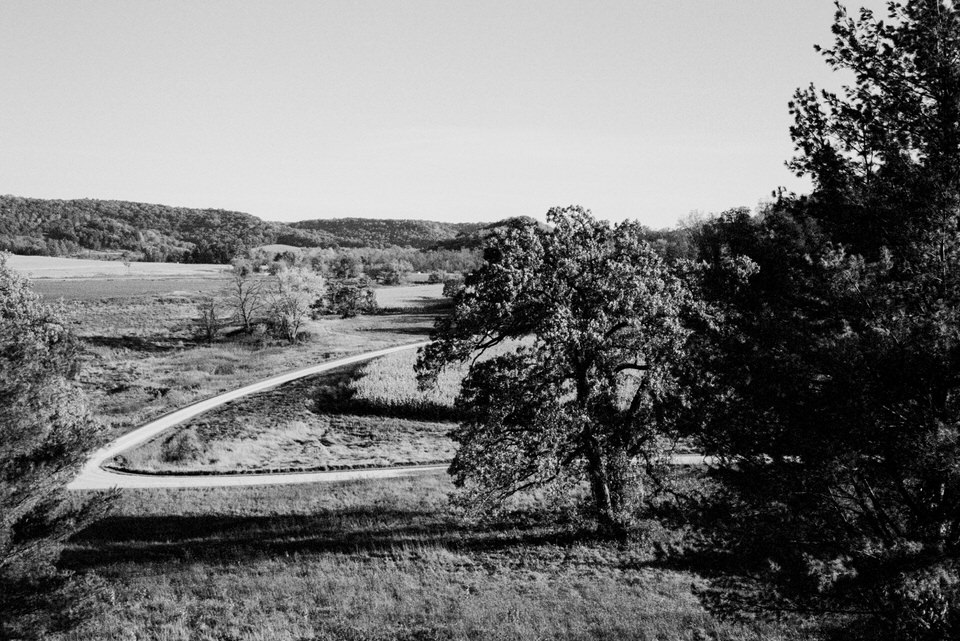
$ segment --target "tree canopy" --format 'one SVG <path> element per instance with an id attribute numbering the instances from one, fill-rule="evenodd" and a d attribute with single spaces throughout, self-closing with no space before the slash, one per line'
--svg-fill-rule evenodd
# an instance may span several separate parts
<path id="1" fill-rule="evenodd" d="M 871 630 L 899 638 L 946 638 L 960 631 L 960 593 L 956 561 L 960 547 L 960 225 L 960 13 L 950 2 L 918 0 L 890 4 L 888 22 L 865 10 L 851 18 L 839 4 L 834 25 L 835 45 L 822 51 L 831 67 L 854 71 L 855 83 L 840 95 L 800 89 L 792 106 L 795 122 L 792 132 L 799 154 L 791 166 L 815 179 L 815 189 L 809 197 L 785 196 L 755 219 L 735 211 L 704 227 L 699 236 L 701 256 L 707 263 L 703 292 L 727 313 L 727 321 L 698 351 L 699 410 L 705 414 L 700 438 L 708 451 L 731 463 L 721 471 L 736 497 L 738 539 L 764 551 L 756 572 L 776 588 L 765 593 L 799 601 L 794 605 L 870 613 Z M 725 257 L 746 256 L 755 268 L 744 284 L 731 285 Z"/>
<path id="2" fill-rule="evenodd" d="M 79 369 L 77 342 L 50 307 L 43 305 L 21 277 L 7 267 L 5 256 L 0 253 L 0 612 L 0 638 L 41 638 L 46 630 L 70 624 L 71 614 L 78 614 L 75 602 L 68 607 L 70 594 L 80 590 L 75 579 L 53 567 L 59 549 L 57 544 L 88 520 L 98 515 L 104 504 L 101 496 L 86 503 L 66 501 L 62 490 L 88 454 L 99 442 L 99 425 L 90 415 L 75 379 Z M 44 609 L 43 602 L 56 601 L 58 606 Z"/>
<path id="3" fill-rule="evenodd" d="M 494 510 L 509 495 L 525 489 L 581 479 L 589 481 L 595 514 L 602 531 L 622 533 L 646 474 L 655 476 L 663 436 L 670 434 L 671 411 L 683 397 L 674 372 L 682 359 L 689 332 L 680 320 L 694 305 L 685 283 L 673 274 L 644 238 L 644 229 L 631 221 L 612 226 L 594 219 L 587 210 L 571 207 L 548 212 L 549 228 L 521 220 L 491 235 L 484 250 L 484 266 L 469 274 L 453 298 L 453 313 L 438 320 L 430 344 L 422 350 L 418 363 L 420 379 L 427 384 L 445 365 L 472 359 L 456 406 L 463 418 L 453 437 L 461 444 L 450 469 L 457 485 L 464 489 L 469 503 L 480 510 Z"/>

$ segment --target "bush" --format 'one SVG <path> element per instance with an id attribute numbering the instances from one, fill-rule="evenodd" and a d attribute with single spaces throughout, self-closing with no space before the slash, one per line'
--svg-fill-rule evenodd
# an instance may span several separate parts
<path id="1" fill-rule="evenodd" d="M 374 292 L 365 278 L 357 280 L 342 280 L 331 282 L 328 287 L 326 301 L 329 309 L 343 318 L 353 317 L 362 314 L 375 314 L 379 309 Z"/>
<path id="2" fill-rule="evenodd" d="M 879 621 L 878 629 L 889 631 L 890 638 L 898 640 L 934 641 L 960 638 L 960 580 L 954 569 L 941 566 L 915 573 L 900 574 L 895 583 L 884 591 L 882 599 L 884 609 Z"/>
<path id="3" fill-rule="evenodd" d="M 188 429 L 174 434 L 164 441 L 161 454 L 163 461 L 170 463 L 179 463 L 195 461 L 205 452 L 205 445 L 193 429 Z"/>

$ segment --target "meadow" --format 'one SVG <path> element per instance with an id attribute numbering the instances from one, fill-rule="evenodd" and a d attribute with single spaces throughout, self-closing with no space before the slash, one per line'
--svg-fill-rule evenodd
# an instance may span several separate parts
<path id="1" fill-rule="evenodd" d="M 57 278 L 147 277 L 221 277 L 230 266 L 211 264 L 194 264 L 135 262 L 125 263 L 120 260 L 101 260 L 38 256 L 9 255 L 7 265 L 30 279 Z"/>
<path id="2" fill-rule="evenodd" d="M 149 281 L 144 294 L 115 297 L 112 288 L 102 288 L 102 281 L 96 282 L 80 297 L 65 303 L 62 314 L 74 333 L 83 339 L 85 347 L 82 381 L 101 420 L 108 427 L 107 436 L 113 438 L 152 418 L 215 394 L 280 373 L 351 354 L 426 339 L 434 318 L 430 313 L 418 312 L 346 319 L 326 317 L 307 323 L 310 340 L 290 345 L 261 336 L 224 338 L 211 344 L 198 340 L 195 322 L 197 303 L 207 294 L 202 290 L 157 292 L 153 289 L 158 281 L 181 287 L 183 280 Z M 211 279 L 206 287 L 219 287 L 219 281 Z M 81 287 L 90 281 L 76 280 Z"/>
<path id="3" fill-rule="evenodd" d="M 805 631 L 758 622 L 724 623 L 705 610 L 698 595 L 714 570 L 666 552 L 683 546 L 684 528 L 671 529 L 651 524 L 630 542 L 615 545 L 598 541 L 575 500 L 560 504 L 548 496 L 528 495 L 491 520 L 477 520 L 450 500 L 457 494 L 448 476 L 442 473 L 417 478 L 299 486 L 122 491 L 111 514 L 69 541 L 60 564 L 95 576 L 103 588 L 94 596 L 102 611 L 77 631 L 54 639 L 180 640 L 433 639 L 804 639 Z M 277 373 L 345 355 L 425 339 L 434 315 L 423 311 L 424 289 L 386 291 L 394 312 L 348 319 L 327 317 L 309 323 L 310 340 L 292 346 L 259 338 L 232 337 L 209 345 L 197 340 L 191 318 L 207 284 L 185 288 L 183 279 L 144 279 L 144 289 L 123 291 L 103 279 L 90 279 L 88 288 L 64 305 L 64 315 L 85 344 L 84 388 L 110 439 L 172 409 Z M 177 469 L 295 468 L 338 464 L 383 465 L 451 458 L 454 449 L 448 435 L 461 370 L 446 373 L 435 391 L 420 393 L 411 374 L 414 352 L 405 352 L 321 377 L 287 385 L 222 408 L 125 456 L 129 466 L 173 465 Z"/>
<path id="4" fill-rule="evenodd" d="M 365 399 L 341 402 L 353 385 L 366 379 L 366 371 L 371 365 L 348 367 L 294 382 L 234 401 L 185 423 L 114 459 L 110 466 L 125 471 L 197 471 L 209 472 L 322 470 L 335 468 L 409 465 L 447 462 L 452 458 L 455 446 L 447 434 L 454 425 L 418 416 L 412 411 L 405 417 L 378 415 L 372 406 L 363 406 Z M 412 369 L 405 378 L 412 380 Z"/>
<path id="5" fill-rule="evenodd" d="M 491 521 L 477 522 L 450 506 L 450 480 L 441 474 L 419 478 L 309 486 L 124 491 L 113 515 L 73 539 L 61 562 L 74 570 L 94 572 L 102 580 L 105 606 L 102 614 L 65 639 L 184 640 L 429 639 L 509 639 L 792 640 L 805 638 L 804 632 L 756 622 L 734 624 L 718 621 L 703 609 L 695 592 L 707 582 L 696 569 L 661 553 L 671 535 L 652 529 L 647 536 L 619 546 L 596 541 L 575 517 L 546 508 L 541 496 L 513 504 L 510 510 Z"/>

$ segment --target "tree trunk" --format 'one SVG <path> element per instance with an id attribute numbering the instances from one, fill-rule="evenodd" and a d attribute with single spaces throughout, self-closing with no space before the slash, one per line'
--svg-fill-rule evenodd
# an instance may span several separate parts
<path id="1" fill-rule="evenodd" d="M 587 457 L 588 471 L 599 533 L 602 537 L 622 540 L 626 538 L 627 532 L 626 526 L 615 507 L 615 498 L 612 494 L 606 468 L 599 445 L 593 436 L 587 436 Z"/>

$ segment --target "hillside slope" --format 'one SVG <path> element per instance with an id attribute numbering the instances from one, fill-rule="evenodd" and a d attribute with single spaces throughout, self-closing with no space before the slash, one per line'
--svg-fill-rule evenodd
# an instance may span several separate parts
<path id="1" fill-rule="evenodd" d="M 0 195 L 0 250 L 29 255 L 74 255 L 87 252 L 127 252 L 135 259 L 208 263 L 225 263 L 241 249 L 276 243 L 304 247 L 401 247 L 428 248 L 482 228 L 481 224 L 436 222 L 417 220 L 386 220 L 351 218 L 312 220 L 289 224 L 265 221 L 247 213 L 214 209 L 198 209 L 122 201 L 86 199 L 62 200 L 28 198 Z"/>

